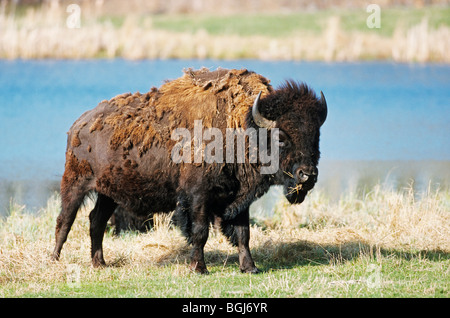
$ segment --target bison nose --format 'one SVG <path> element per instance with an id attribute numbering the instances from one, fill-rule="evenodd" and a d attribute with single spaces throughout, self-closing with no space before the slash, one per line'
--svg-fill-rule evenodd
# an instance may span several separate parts
<path id="1" fill-rule="evenodd" d="M 298 167 L 295 171 L 295 173 L 297 180 L 298 183 L 304 183 L 311 179 L 313 179 L 315 178 L 317 173 L 316 172 L 314 168 L 308 169 L 310 168 L 302 167 Z"/>
<path id="2" fill-rule="evenodd" d="M 302 169 L 297 169 L 296 175 L 297 177 L 297 179 L 299 183 L 303 183 L 307 181 L 309 177 L 309 175 L 305 174 Z"/>

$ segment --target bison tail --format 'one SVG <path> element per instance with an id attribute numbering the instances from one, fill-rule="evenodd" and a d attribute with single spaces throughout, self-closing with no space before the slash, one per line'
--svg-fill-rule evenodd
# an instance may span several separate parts
<path id="1" fill-rule="evenodd" d="M 230 220 L 222 220 L 221 225 L 221 231 L 228 239 L 233 246 L 239 246 L 240 236 L 242 240 L 242 228 L 249 228 L 249 209 L 244 210 L 246 211 L 241 211 L 236 217 Z"/>
<path id="2" fill-rule="evenodd" d="M 180 193 L 177 202 L 175 212 L 172 218 L 173 223 L 180 228 L 182 234 L 187 240 L 188 244 L 192 244 L 192 221 L 190 211 L 190 207 L 187 195 L 183 193 Z"/>

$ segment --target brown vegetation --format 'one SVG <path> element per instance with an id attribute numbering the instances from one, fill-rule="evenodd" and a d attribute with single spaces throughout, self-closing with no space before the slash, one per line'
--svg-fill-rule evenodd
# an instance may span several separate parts
<path id="1" fill-rule="evenodd" d="M 81 28 L 70 29 L 65 25 L 69 14 L 65 10 L 65 6 L 56 1 L 53 5 L 27 9 L 22 18 L 6 12 L 4 7 L 0 11 L 0 58 L 89 58 L 104 57 L 108 58 L 121 57 L 129 59 L 160 58 L 209 58 L 218 59 L 253 58 L 269 60 L 306 60 L 349 61 L 369 59 L 386 59 L 405 62 L 425 61 L 450 62 L 450 28 L 442 25 L 436 28 L 431 28 L 426 17 L 417 25 L 408 27 L 397 25 L 392 37 L 375 32 L 347 31 L 342 27 L 339 16 L 331 16 L 324 30 L 319 34 L 306 30 L 300 30 L 296 33 L 277 37 L 260 35 L 215 35 L 201 29 L 197 32 L 177 32 L 153 28 L 151 12 L 161 12 L 154 8 L 137 10 L 141 15 L 129 14 L 120 26 L 115 25 L 102 15 L 112 10 L 111 2 L 83 2 L 82 10 L 83 14 Z M 197 1 L 205 13 L 210 6 L 204 1 Z M 398 2 L 394 1 L 386 1 L 387 5 Z M 247 12 L 261 12 L 255 9 Z M 228 12 L 224 8 L 220 14 Z M 267 5 L 262 7 L 271 8 Z"/>

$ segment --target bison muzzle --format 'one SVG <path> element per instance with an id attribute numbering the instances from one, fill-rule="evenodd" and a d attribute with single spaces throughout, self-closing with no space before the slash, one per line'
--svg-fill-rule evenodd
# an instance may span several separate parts
<path id="1" fill-rule="evenodd" d="M 251 203 L 268 191 L 270 185 L 282 185 L 289 203 L 300 204 L 316 183 L 318 174 L 320 128 L 327 116 L 327 105 L 323 93 L 319 98 L 306 84 L 288 81 L 275 90 L 266 78 L 251 71 L 219 69 L 215 71 L 189 69 L 178 79 L 166 82 L 159 89 L 153 88 L 147 93 L 124 94 L 102 102 L 95 108 L 84 113 L 72 126 L 68 133 L 65 168 L 61 183 L 62 209 L 56 223 L 56 244 L 52 255 L 55 260 L 59 259 L 61 250 L 85 196 L 97 192 L 97 200 L 89 216 L 92 262 L 94 266 L 105 266 L 102 243 L 107 222 L 118 205 L 127 212 L 140 216 L 176 210 L 173 218 L 192 247 L 190 269 L 200 273 L 207 273 L 203 250 L 208 237 L 210 224 L 220 224 L 221 231 L 238 250 L 241 272 L 258 273 L 250 253 L 249 208 Z M 261 173 L 266 164 L 259 159 L 250 159 L 250 149 L 246 150 L 244 160 L 230 160 L 229 153 L 237 154 L 223 142 L 223 159 L 212 162 L 173 162 L 171 153 L 178 141 L 171 138 L 173 131 L 180 127 L 194 133 L 194 124 L 200 120 L 206 129 L 214 128 L 225 136 L 228 129 L 243 130 L 255 129 L 260 146 L 263 140 L 271 153 L 277 152 L 279 167 L 274 173 Z M 264 129 L 278 134 L 261 133 Z M 216 134 L 214 142 L 221 142 Z M 197 155 L 194 151 L 186 157 Z M 184 150 L 194 149 L 188 145 Z M 204 153 L 208 148 L 202 147 Z"/>

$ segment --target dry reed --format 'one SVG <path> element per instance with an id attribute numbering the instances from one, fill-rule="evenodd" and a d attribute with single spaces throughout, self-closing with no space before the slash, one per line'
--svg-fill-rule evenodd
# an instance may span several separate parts
<path id="1" fill-rule="evenodd" d="M 380 185 L 376 185 L 364 198 L 358 198 L 352 193 L 348 193 L 335 203 L 330 203 L 320 191 L 313 191 L 309 199 L 300 205 L 289 205 L 286 200 L 281 200 L 275 211 L 275 217 L 266 221 L 270 227 L 280 230 L 284 228 L 295 228 L 300 232 L 297 237 L 314 238 L 326 244 L 340 244 L 344 242 L 356 241 L 373 246 L 381 246 L 385 248 L 450 251 L 450 199 L 448 191 L 429 191 L 418 196 L 411 188 L 401 191 L 396 191 L 384 188 Z M 299 234 L 304 231 L 304 235 Z"/>
<path id="2" fill-rule="evenodd" d="M 102 21 L 94 10 L 83 7 L 83 18 L 80 28 L 71 29 L 66 26 L 67 12 L 60 6 L 37 8 L 29 8 L 23 17 L 17 17 L 0 9 L 0 58 L 14 59 L 19 58 L 67 58 L 71 59 L 103 57 L 107 58 L 122 57 L 128 59 L 204 58 L 221 59 L 252 58 L 267 60 L 305 60 L 350 61 L 369 59 L 387 59 L 404 62 L 427 61 L 450 62 L 450 28 L 443 26 L 436 29 L 430 28 L 425 17 L 419 25 L 408 28 L 397 26 L 392 37 L 383 36 L 375 32 L 343 31 L 338 15 L 331 17 L 324 31 L 319 34 L 310 31 L 300 30 L 296 33 L 281 37 L 260 36 L 212 35 L 202 29 L 194 33 L 184 32 L 173 32 L 152 28 L 152 17 L 147 17 L 142 19 L 136 16 L 129 15 L 121 26 L 115 26 L 107 19 Z"/>

